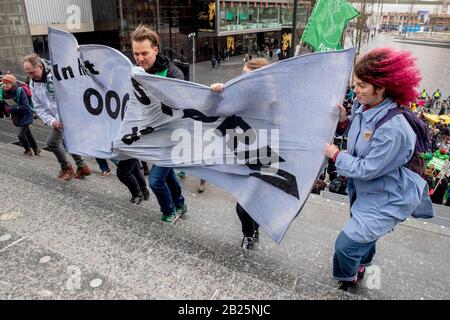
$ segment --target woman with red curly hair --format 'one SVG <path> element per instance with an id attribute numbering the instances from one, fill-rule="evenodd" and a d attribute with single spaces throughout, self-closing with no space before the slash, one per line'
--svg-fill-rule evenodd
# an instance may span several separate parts
<path id="1" fill-rule="evenodd" d="M 405 220 L 412 214 L 422 215 L 426 212 L 430 217 L 434 214 L 426 182 L 416 173 L 405 167 L 415 151 L 416 135 L 402 113 L 398 114 L 375 130 L 375 126 L 389 111 L 401 105 L 406 106 L 418 96 L 415 89 L 420 83 L 420 73 L 416 66 L 415 60 L 410 53 L 381 47 L 372 51 L 362 57 L 355 66 L 355 91 L 356 97 L 351 116 L 347 118 L 344 107 L 340 106 L 339 129 L 348 129 L 348 152 L 340 152 L 337 146 L 326 143 L 323 154 L 334 161 L 339 174 L 348 177 L 348 190 L 351 206 L 351 217 L 336 240 L 333 262 L 333 277 L 341 283 L 339 288 L 347 291 L 358 283 L 364 275 L 365 267 L 371 265 L 376 249 L 376 241 L 394 229 L 397 224 Z"/>

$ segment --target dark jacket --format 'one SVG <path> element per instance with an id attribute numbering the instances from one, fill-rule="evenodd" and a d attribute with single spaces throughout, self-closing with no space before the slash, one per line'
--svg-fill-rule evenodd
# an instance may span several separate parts
<path id="1" fill-rule="evenodd" d="M 153 74 L 163 71 L 167 69 L 167 78 L 173 78 L 177 79 L 184 80 L 184 75 L 182 71 L 172 63 L 170 61 L 168 58 L 160 53 L 158 53 L 155 62 L 153 66 L 148 73 Z"/>
<path id="2" fill-rule="evenodd" d="M 15 85 L 12 90 L 7 91 L 3 91 L 3 100 L 0 104 L 5 104 L 4 99 L 12 99 L 18 104 L 15 106 L 10 106 L 11 117 L 15 126 L 22 127 L 32 124 L 33 120 L 33 115 L 28 99 L 26 92 L 20 87 L 16 86 Z M 19 94 L 16 92 L 19 91 Z"/>
<path id="3" fill-rule="evenodd" d="M 443 178 L 441 181 L 441 183 L 435 188 L 434 192 L 431 196 L 431 199 L 433 203 L 441 205 L 443 204 L 443 201 L 445 193 L 448 187 L 448 182 L 447 178 Z"/>

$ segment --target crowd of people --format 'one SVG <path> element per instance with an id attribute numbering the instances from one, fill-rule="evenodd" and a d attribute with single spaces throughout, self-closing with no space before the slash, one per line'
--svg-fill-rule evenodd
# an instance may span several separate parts
<path id="1" fill-rule="evenodd" d="M 416 96 L 415 88 L 421 79 L 410 53 L 383 48 L 374 50 L 361 57 L 355 67 L 355 86 L 348 90 L 344 104 L 339 107 L 338 137 L 333 144 L 325 144 L 322 154 L 329 159 L 329 166 L 316 183 L 314 192 L 329 186 L 348 194 L 350 199 L 350 218 L 336 240 L 333 262 L 333 277 L 339 281 L 339 288 L 347 291 L 358 284 L 364 276 L 365 268 L 371 264 L 375 254 L 377 241 L 411 215 L 430 218 L 433 214 L 425 176 L 432 176 L 433 180 L 428 181 L 432 196 L 442 193 L 448 184 L 431 165 L 431 160 L 421 154 L 423 161 L 428 161 L 429 166 L 423 176 L 414 164 L 419 138 L 402 106 L 414 103 Z M 30 127 L 33 121 L 32 113 L 34 109 L 42 121 L 52 128 L 47 140 L 48 149 L 55 155 L 60 167 L 57 178 L 66 182 L 74 178 L 82 180 L 92 173 L 82 156 L 71 154 L 77 169 L 73 167 L 63 147 L 63 134 L 64 125 L 59 118 L 51 70 L 48 63 L 34 53 L 23 58 L 23 69 L 30 79 L 29 84 L 32 106 L 29 102 L 27 92 L 13 75 L 5 75 L 2 79 L 0 106 L 0 116 L 10 115 L 18 130 L 18 137 L 22 144 L 25 156 L 40 155 L 41 151 L 37 146 Z M 177 175 L 173 168 L 154 166 L 148 172 L 148 184 L 141 170 L 147 165 L 136 159 L 114 161 L 117 168 L 117 177 L 131 192 L 131 202 L 137 205 L 150 198 L 150 188 L 159 203 L 162 222 L 172 223 L 186 214 L 188 210 Z M 133 32 L 132 39 L 133 54 L 136 64 L 149 73 L 184 80 L 183 73 L 168 58 L 159 52 L 159 36 L 147 26 L 141 25 Z M 243 237 L 240 247 L 251 250 L 259 239 L 259 225 L 241 205 L 237 202 L 236 211 L 241 222 Z M 439 148 L 440 156 L 447 155 L 450 136 L 448 127 L 439 122 L 433 129 L 433 148 Z M 266 58 L 254 58 L 245 62 L 242 73 L 250 72 L 270 64 Z M 96 159 L 104 177 L 112 173 L 106 159 Z M 211 90 L 217 92 L 225 90 L 222 83 L 211 84 Z M 328 184 L 325 179 L 327 172 L 331 180 Z M 422 111 L 416 108 L 420 117 Z"/>
<path id="2" fill-rule="evenodd" d="M 442 99 L 442 94 L 439 89 L 436 89 L 431 96 L 427 93 L 426 89 L 423 89 L 419 96 L 411 104 L 411 110 L 419 114 L 423 112 L 433 114 L 444 115 L 448 113 L 450 106 L 450 93 L 446 99 Z"/>

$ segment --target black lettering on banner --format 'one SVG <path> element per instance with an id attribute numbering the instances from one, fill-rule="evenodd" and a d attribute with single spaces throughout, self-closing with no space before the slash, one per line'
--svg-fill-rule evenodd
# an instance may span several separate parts
<path id="1" fill-rule="evenodd" d="M 140 133 L 143 135 L 149 134 L 153 132 L 154 132 L 154 128 L 152 127 L 147 127 L 146 129 L 140 130 Z"/>
<path id="2" fill-rule="evenodd" d="M 129 99 L 129 94 L 125 95 L 122 102 L 118 94 L 114 91 L 108 91 L 106 94 L 105 103 L 105 107 L 108 114 L 113 120 L 116 120 L 120 113 L 121 117 L 121 120 L 123 120 Z M 96 90 L 92 88 L 88 88 L 85 92 L 83 98 L 86 110 L 92 115 L 97 116 L 101 114 L 104 106 L 104 102 L 101 94 Z M 97 99 L 97 104 L 95 108 L 92 105 L 91 100 L 93 96 Z M 115 109 L 114 112 L 111 106 L 112 100 L 115 100 Z"/>
<path id="3" fill-rule="evenodd" d="M 152 133 L 154 130 L 154 128 L 152 127 L 148 127 L 142 130 L 138 131 L 138 127 L 133 127 L 132 129 L 132 133 L 130 134 L 128 134 L 122 137 L 122 142 L 128 145 L 132 145 L 132 144 L 140 139 L 138 132 L 142 135 L 144 135 Z"/>
<path id="4" fill-rule="evenodd" d="M 278 169 L 277 174 L 279 177 L 274 176 L 265 174 L 263 175 L 259 172 L 255 172 L 250 174 L 250 176 L 260 179 L 285 192 L 293 196 L 299 200 L 299 197 L 297 181 L 296 177 L 288 172 L 284 171 L 285 170 Z M 253 165 L 248 165 L 249 169 Z"/>
<path id="5" fill-rule="evenodd" d="M 61 71 L 65 80 L 67 80 L 70 78 L 75 78 L 72 68 L 69 66 L 65 67 L 63 67 L 62 66 Z M 54 64 L 52 70 L 53 68 L 53 74 L 57 81 L 62 81 L 61 75 L 60 75 L 58 67 L 58 64 Z"/>
<path id="6" fill-rule="evenodd" d="M 59 73 L 58 66 L 58 64 L 54 64 L 53 67 L 53 74 L 57 81 L 61 81 L 62 79 Z"/>
<path id="7" fill-rule="evenodd" d="M 124 97 L 123 101 L 122 102 L 121 116 L 121 120 L 123 120 L 125 115 L 126 107 L 127 109 L 127 104 L 130 98 L 129 94 L 127 93 Z"/>
<path id="8" fill-rule="evenodd" d="M 183 112 L 183 117 L 181 118 L 189 118 L 194 120 L 195 121 L 199 121 L 203 123 L 213 123 L 217 121 L 220 117 L 216 116 L 212 117 L 208 116 L 197 110 L 193 109 L 184 109 Z M 178 109 L 170 107 L 163 103 L 161 103 L 161 105 L 162 113 L 167 115 L 169 116 L 173 116 L 173 110 L 178 110 Z"/>
<path id="9" fill-rule="evenodd" d="M 80 76 L 86 76 L 87 74 L 85 67 L 83 66 L 80 59 L 78 59 L 78 64 Z"/>
<path id="10" fill-rule="evenodd" d="M 243 144 L 249 145 L 255 143 L 257 138 L 255 130 L 251 129 L 242 133 L 238 133 L 235 131 L 230 132 L 230 137 L 228 141 L 227 140 L 227 145 L 230 149 L 235 150 L 238 148 L 238 142 L 245 143 Z"/>
<path id="11" fill-rule="evenodd" d="M 94 67 L 96 66 L 88 60 L 84 62 L 84 65 L 86 69 L 88 69 L 91 74 L 95 75 L 99 75 L 99 73 Z"/>
<path id="12" fill-rule="evenodd" d="M 201 112 L 197 110 L 193 109 L 184 109 L 183 112 L 183 118 L 190 118 L 196 121 L 200 121 L 203 123 L 213 123 L 217 121 L 220 117 L 216 116 L 217 117 L 211 117 L 207 116 Z"/>
<path id="13" fill-rule="evenodd" d="M 263 166 L 265 165 L 270 166 L 275 162 L 271 160 L 276 160 L 277 163 L 285 162 L 285 160 L 280 156 L 276 153 L 272 151 L 270 146 L 265 146 L 267 147 L 262 147 L 256 150 L 248 151 L 250 150 L 235 152 L 236 157 L 241 160 L 247 160 L 247 164 L 250 160 L 254 160 L 250 157 L 256 153 L 256 157 L 257 163 L 253 164 L 255 165 Z M 264 150 L 264 155 L 263 153 Z"/>
<path id="14" fill-rule="evenodd" d="M 227 133 L 227 130 L 233 130 L 238 127 L 240 127 L 244 132 L 249 130 L 252 129 L 248 123 L 247 123 L 240 117 L 234 115 L 226 118 L 218 128 L 216 128 L 220 133 L 223 138 Z"/>
<path id="15" fill-rule="evenodd" d="M 131 78 L 132 83 L 135 90 L 134 93 L 136 97 L 137 100 L 142 104 L 146 105 L 150 105 L 151 104 L 151 100 L 150 99 L 146 94 L 143 89 L 142 85 L 137 81 L 133 78 Z"/>
<path id="16" fill-rule="evenodd" d="M 161 105 L 162 113 L 167 115 L 169 116 L 173 116 L 173 109 L 161 102 Z"/>
<path id="17" fill-rule="evenodd" d="M 256 160 L 256 164 L 249 164 L 250 157 L 255 151 L 249 151 L 237 152 L 238 142 L 239 141 L 247 145 L 253 144 L 256 140 L 256 132 L 252 129 L 250 125 L 241 118 L 234 115 L 226 118 L 214 131 L 219 136 L 225 137 L 229 130 L 234 130 L 234 134 L 232 134 L 227 142 L 228 147 L 234 151 L 235 156 L 239 159 L 245 159 L 247 167 L 255 172 L 249 174 L 249 176 L 257 178 L 277 188 L 282 191 L 299 199 L 298 185 L 296 177 L 289 172 L 279 169 L 272 175 L 260 173 L 263 168 L 272 169 L 273 159 L 279 163 L 286 161 L 267 146 L 256 150 Z M 185 109 L 183 118 L 189 118 L 206 123 L 214 123 L 221 117 L 210 117 L 195 109 Z M 138 127 L 132 127 L 132 134 L 126 134 L 121 141 L 129 146 L 140 139 L 138 135 Z M 134 87 L 141 95 L 139 98 L 136 93 L 136 97 L 141 103 L 146 104 L 139 99 L 145 100 L 146 97 L 150 104 L 150 100 L 140 88 L 140 84 L 132 78 Z M 173 108 L 162 103 L 162 112 L 167 115 L 173 116 Z M 155 130 L 151 127 L 139 131 L 142 135 L 149 134 Z M 235 130 L 238 126 L 244 133 L 236 133 Z M 264 156 L 262 152 L 266 147 L 267 149 Z"/>
<path id="18" fill-rule="evenodd" d="M 120 98 L 118 94 L 114 91 L 108 91 L 106 95 L 106 100 L 105 102 L 106 110 L 109 116 L 114 120 L 118 118 L 120 111 L 121 106 L 120 102 Z M 116 100 L 115 101 L 115 111 L 112 111 L 111 102 L 112 99 Z"/>
<path id="19" fill-rule="evenodd" d="M 256 137 L 256 132 L 241 117 L 233 116 L 226 118 L 222 124 L 215 130 L 218 135 L 226 136 L 227 130 L 234 130 L 238 127 L 242 129 L 245 132 L 240 134 L 236 133 L 227 141 L 228 147 L 234 151 L 235 155 L 238 159 L 245 159 L 247 162 L 247 167 L 254 171 L 260 171 L 249 174 L 251 176 L 260 179 L 285 192 L 299 199 L 298 186 L 296 177 L 288 172 L 278 169 L 277 172 L 278 177 L 273 175 L 261 174 L 263 167 L 270 169 L 272 164 L 272 160 L 275 159 L 279 162 L 285 162 L 285 160 L 271 150 L 270 146 L 266 146 L 267 150 L 264 164 L 262 161 L 262 153 L 263 147 L 257 150 L 257 164 L 249 164 L 250 156 L 254 151 L 237 152 L 238 142 L 239 141 L 247 145 L 254 144 Z"/>
<path id="20" fill-rule="evenodd" d="M 124 144 L 129 145 L 130 145 L 139 140 L 140 140 L 140 137 L 138 135 L 138 127 L 133 127 L 132 129 L 132 133 L 126 135 L 121 139 Z"/>
<path id="21" fill-rule="evenodd" d="M 68 67 L 63 67 L 62 70 L 63 76 L 65 80 L 68 80 L 70 75 L 70 78 L 74 78 L 75 77 L 72 69 L 69 65 Z M 68 75 L 69 73 L 69 77 Z"/>
<path id="22" fill-rule="evenodd" d="M 100 115 L 103 109 L 103 99 L 100 93 L 96 90 L 92 88 L 90 88 L 85 91 L 83 99 L 84 101 L 85 106 L 88 112 L 95 116 Z M 93 108 L 91 102 L 91 96 L 95 96 L 97 100 L 97 104 L 96 108 Z"/>
<path id="23" fill-rule="evenodd" d="M 227 146 L 231 149 L 235 151 L 237 149 L 239 141 L 247 145 L 252 144 L 256 142 L 256 132 L 252 129 L 250 125 L 244 121 L 241 117 L 238 117 L 233 115 L 233 116 L 227 118 L 223 121 L 221 125 L 215 129 L 216 134 L 224 137 L 227 133 L 227 131 L 233 130 L 233 132 L 230 137 L 230 138 L 227 142 Z M 238 127 L 242 129 L 243 133 L 238 133 L 234 130 Z"/>

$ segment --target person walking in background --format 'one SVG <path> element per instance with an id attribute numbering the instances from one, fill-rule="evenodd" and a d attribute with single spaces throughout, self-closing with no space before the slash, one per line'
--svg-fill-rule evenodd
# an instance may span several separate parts
<path id="1" fill-rule="evenodd" d="M 218 54 L 216 59 L 217 65 L 217 69 L 220 69 L 221 67 L 221 59 L 220 54 Z"/>
<path id="2" fill-rule="evenodd" d="M 212 55 L 211 58 L 211 70 L 215 70 L 216 69 L 216 65 L 217 61 L 214 55 Z"/>
<path id="3" fill-rule="evenodd" d="M 11 114 L 11 118 L 14 125 L 19 128 L 18 138 L 25 150 L 23 155 L 32 156 L 34 151 L 35 156 L 40 156 L 41 151 L 36 142 L 31 131 L 30 125 L 33 123 L 33 113 L 29 103 L 27 95 L 21 86 L 20 87 L 15 76 L 11 74 L 7 74 L 2 79 L 2 85 L 0 91 L 0 105 L 0 109 L 8 109 Z"/>

